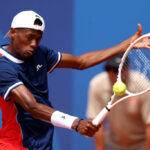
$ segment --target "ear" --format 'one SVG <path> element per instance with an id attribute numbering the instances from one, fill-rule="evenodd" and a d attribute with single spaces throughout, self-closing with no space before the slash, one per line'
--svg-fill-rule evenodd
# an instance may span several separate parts
<path id="1" fill-rule="evenodd" d="M 9 36 L 12 38 L 14 38 L 16 35 L 16 30 L 13 28 L 11 28 L 10 31 L 9 35 L 10 34 Z"/>

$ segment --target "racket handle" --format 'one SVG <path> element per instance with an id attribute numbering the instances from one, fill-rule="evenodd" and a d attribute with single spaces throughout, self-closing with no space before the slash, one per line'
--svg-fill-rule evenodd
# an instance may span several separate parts
<path id="1" fill-rule="evenodd" d="M 104 119 L 107 115 L 109 111 L 109 108 L 108 110 L 107 106 L 103 108 L 99 113 L 93 120 L 92 122 L 94 125 L 98 125 L 102 123 L 104 120 Z"/>

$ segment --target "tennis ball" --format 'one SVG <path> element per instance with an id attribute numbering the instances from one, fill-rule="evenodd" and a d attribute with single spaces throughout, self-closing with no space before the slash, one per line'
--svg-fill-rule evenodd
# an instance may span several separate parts
<path id="1" fill-rule="evenodd" d="M 126 90 L 126 84 L 120 81 L 117 81 L 113 86 L 113 90 L 116 95 L 120 96 L 124 94 Z"/>

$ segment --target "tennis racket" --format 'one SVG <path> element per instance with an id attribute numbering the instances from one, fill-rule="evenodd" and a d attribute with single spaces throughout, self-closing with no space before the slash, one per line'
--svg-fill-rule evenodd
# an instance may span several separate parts
<path id="1" fill-rule="evenodd" d="M 148 78 L 149 76 L 150 78 L 150 55 L 149 50 L 145 49 L 135 49 L 134 51 L 134 47 L 136 47 L 137 42 L 140 42 L 140 40 L 144 40 L 146 38 L 150 39 L 150 33 L 143 35 L 134 41 L 127 49 L 123 55 L 119 66 L 118 69 L 117 77 L 117 81 L 120 81 L 126 83 L 126 90 L 124 95 L 122 96 L 117 96 L 114 92 L 110 99 L 106 106 L 105 106 L 93 120 L 92 122 L 94 125 L 98 125 L 102 123 L 105 118 L 110 110 L 115 106 L 123 101 L 133 97 L 142 95 L 148 93 L 150 90 L 150 82 Z M 136 79 L 137 75 L 140 79 L 138 80 Z M 131 89 L 129 85 L 133 85 Z M 129 84 L 127 83 L 130 82 Z"/>

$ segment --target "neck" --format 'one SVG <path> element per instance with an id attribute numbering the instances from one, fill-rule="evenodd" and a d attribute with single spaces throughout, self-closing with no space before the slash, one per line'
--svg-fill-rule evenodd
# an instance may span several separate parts
<path id="1" fill-rule="evenodd" d="M 15 56 L 13 52 L 13 48 L 14 49 L 10 43 L 7 48 L 6 46 L 6 50 L 11 53 L 11 54 Z"/>
<path id="2" fill-rule="evenodd" d="M 7 46 L 9 47 L 6 47 L 6 50 L 10 53 L 15 57 L 21 60 L 24 60 L 16 51 L 13 45 L 11 43 Z"/>

